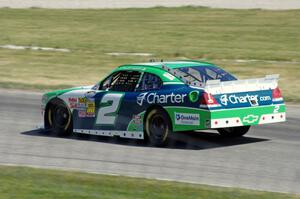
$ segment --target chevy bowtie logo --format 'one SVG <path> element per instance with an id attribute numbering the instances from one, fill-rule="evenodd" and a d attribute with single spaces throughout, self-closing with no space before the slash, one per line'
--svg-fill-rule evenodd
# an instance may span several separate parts
<path id="1" fill-rule="evenodd" d="M 249 115 L 243 118 L 243 122 L 249 123 L 253 123 L 257 121 L 259 117 L 260 116 L 254 115 Z"/>

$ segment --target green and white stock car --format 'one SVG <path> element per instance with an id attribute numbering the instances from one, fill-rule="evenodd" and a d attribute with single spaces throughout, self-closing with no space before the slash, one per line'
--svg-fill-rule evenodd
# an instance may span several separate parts
<path id="1" fill-rule="evenodd" d="M 115 136 L 139 139 L 147 139 L 156 146 L 160 146 L 166 143 L 169 134 L 181 131 L 189 131 L 209 129 L 216 129 L 222 136 L 231 137 L 241 136 L 248 132 L 249 128 L 254 125 L 281 122 L 285 121 L 286 117 L 285 110 L 285 105 L 278 86 L 278 75 L 268 75 L 262 78 L 241 80 L 237 80 L 234 76 L 213 64 L 196 61 L 175 61 L 173 62 L 160 62 L 140 63 L 120 66 L 111 72 L 106 78 L 92 86 L 79 87 L 45 93 L 42 100 L 42 106 L 44 118 L 44 127 L 56 133 L 65 135 L 73 132 L 87 134 L 107 136 Z"/>

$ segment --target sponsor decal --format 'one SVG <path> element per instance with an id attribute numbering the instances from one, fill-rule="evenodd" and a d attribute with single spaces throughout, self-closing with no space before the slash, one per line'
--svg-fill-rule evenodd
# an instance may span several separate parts
<path id="1" fill-rule="evenodd" d="M 147 92 L 143 93 L 141 93 L 137 98 L 137 104 L 141 106 L 142 106 L 147 94 L 149 93 Z"/>
<path id="2" fill-rule="evenodd" d="M 85 112 L 87 113 L 86 117 L 95 117 L 95 103 L 94 99 L 88 99 L 86 102 L 87 111 Z"/>
<path id="3" fill-rule="evenodd" d="M 223 94 L 220 98 L 221 103 L 226 106 L 228 105 L 228 101 L 229 102 L 232 104 L 236 104 L 241 103 L 241 104 L 245 103 L 249 103 L 253 106 L 257 106 L 258 104 L 258 95 L 249 95 L 249 94 L 242 96 L 237 96 L 233 94 L 231 95 Z"/>
<path id="4" fill-rule="evenodd" d="M 80 98 L 78 98 L 77 108 L 86 108 L 86 98 L 84 97 Z"/>
<path id="5" fill-rule="evenodd" d="M 272 100 L 271 97 L 272 96 L 261 96 L 260 99 L 260 101 L 267 101 Z"/>
<path id="6" fill-rule="evenodd" d="M 94 99 L 89 99 L 85 97 L 79 97 L 81 98 L 77 98 L 72 99 L 72 100 L 74 104 L 73 108 L 76 108 L 78 111 L 78 117 L 95 117 L 95 103 Z M 76 99 L 76 103 L 77 102 L 76 104 L 74 99 Z"/>
<path id="7" fill-rule="evenodd" d="M 68 100 L 70 108 L 77 108 L 77 98 L 68 98 Z"/>
<path id="8" fill-rule="evenodd" d="M 139 115 L 133 115 L 133 123 L 136 124 L 142 124 L 142 117 Z"/>
<path id="9" fill-rule="evenodd" d="M 230 95 L 225 94 L 220 97 L 220 99 L 221 103 L 226 106 L 228 105 L 228 101 L 229 102 L 232 104 L 236 104 L 240 103 L 241 104 L 246 103 L 250 103 L 252 107 L 253 106 L 258 106 L 258 98 L 261 101 L 266 101 L 271 100 L 271 97 L 269 96 L 262 96 L 258 97 L 258 95 L 249 95 L 249 94 L 241 96 L 238 96 L 234 94 Z"/>
<path id="10" fill-rule="evenodd" d="M 199 114 L 185 113 L 176 113 L 175 111 L 175 124 L 186 125 L 200 125 L 200 116 Z"/>
<path id="11" fill-rule="evenodd" d="M 70 102 L 77 103 L 77 98 L 69 98 L 68 101 Z"/>
<path id="12" fill-rule="evenodd" d="M 197 102 L 199 98 L 199 91 L 195 90 L 193 92 L 192 90 L 189 94 L 189 100 L 194 103 L 195 102 Z"/>
<path id="13" fill-rule="evenodd" d="M 247 115 L 247 116 L 243 118 L 243 122 L 249 123 L 253 123 L 257 121 L 259 117 L 260 116 L 254 115 L 250 114 L 252 115 Z"/>
<path id="14" fill-rule="evenodd" d="M 89 112 L 89 110 L 79 110 L 78 113 L 78 117 L 81 118 L 91 117 L 95 117 L 95 112 L 93 111 L 94 112 Z"/>
<path id="15" fill-rule="evenodd" d="M 173 103 L 171 104 L 178 103 L 184 103 L 186 95 L 187 94 L 174 94 L 173 92 L 170 94 L 162 94 L 152 93 L 144 92 L 146 93 L 141 93 L 137 98 L 137 104 L 141 106 L 142 106 L 144 102 L 148 103 L 149 104 L 160 104 Z"/>
<path id="16" fill-rule="evenodd" d="M 87 110 L 86 115 L 86 117 L 95 117 L 95 112 L 87 112 L 90 110 Z"/>
<path id="17" fill-rule="evenodd" d="M 87 109 L 88 108 L 95 108 L 95 100 L 93 99 L 88 99 L 86 102 Z"/>
<path id="18" fill-rule="evenodd" d="M 81 117 L 86 117 L 86 111 L 82 110 L 78 111 L 78 117 L 83 118 Z"/>
<path id="19" fill-rule="evenodd" d="M 133 115 L 131 122 L 127 128 L 127 131 L 143 131 L 143 122 L 142 118 L 143 119 L 141 115 Z"/>

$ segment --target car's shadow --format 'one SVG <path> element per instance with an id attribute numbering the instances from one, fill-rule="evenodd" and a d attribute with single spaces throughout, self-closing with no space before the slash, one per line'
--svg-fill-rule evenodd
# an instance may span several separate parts
<path id="1" fill-rule="evenodd" d="M 268 139 L 257 138 L 255 137 L 247 136 L 236 138 L 224 138 L 220 136 L 216 133 L 201 131 L 203 132 L 177 132 L 171 135 L 168 143 L 164 148 L 175 149 L 200 150 L 215 148 L 233 146 L 238 145 L 249 144 L 259 142 L 268 141 Z M 109 137 L 89 135 L 79 134 L 75 134 L 75 133 L 70 136 L 66 137 L 62 137 L 56 136 L 52 134 L 48 131 L 42 130 L 33 130 L 20 133 L 24 135 L 35 136 L 42 136 L 51 138 L 74 139 L 84 141 L 91 141 L 123 145 L 141 147 L 153 147 L 148 143 L 143 140 L 128 139 L 115 137 Z"/>

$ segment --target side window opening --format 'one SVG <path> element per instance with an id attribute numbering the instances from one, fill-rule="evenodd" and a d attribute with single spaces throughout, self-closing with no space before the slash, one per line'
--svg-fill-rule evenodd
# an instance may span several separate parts
<path id="1" fill-rule="evenodd" d="M 140 83 L 137 88 L 136 91 L 142 91 L 157 90 L 161 88 L 162 84 L 162 82 L 160 78 L 156 75 L 149 73 L 144 73 L 144 74 L 140 82 Z"/>
<path id="2" fill-rule="evenodd" d="M 123 92 L 133 92 L 135 89 L 140 78 L 141 73 L 137 71 L 121 71 L 113 74 L 111 76 L 104 80 L 100 87 L 101 90 L 120 91 Z"/>
<path id="3" fill-rule="evenodd" d="M 99 90 L 105 90 L 109 89 L 112 77 L 114 74 L 111 75 L 104 80 L 102 82 L 99 87 Z"/>

